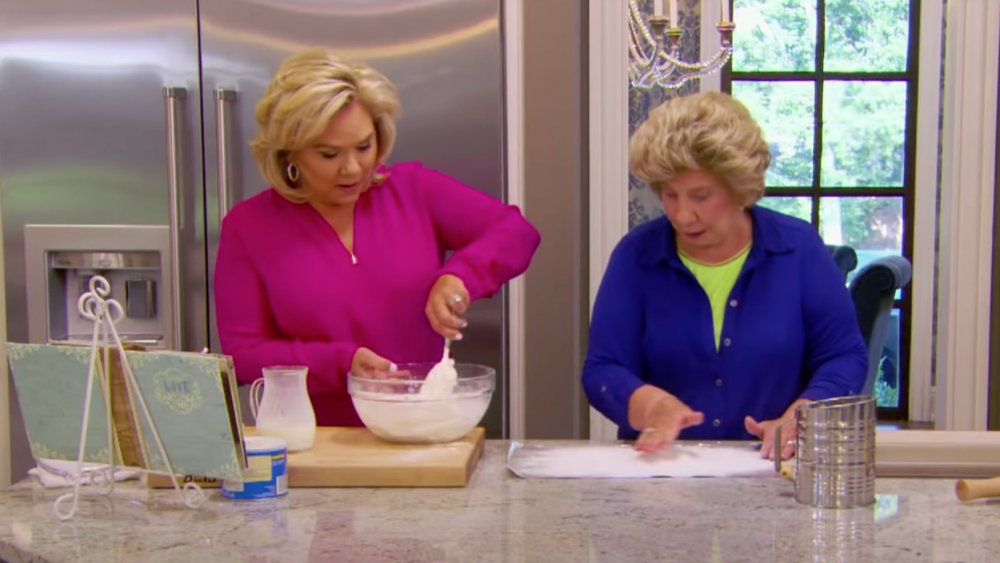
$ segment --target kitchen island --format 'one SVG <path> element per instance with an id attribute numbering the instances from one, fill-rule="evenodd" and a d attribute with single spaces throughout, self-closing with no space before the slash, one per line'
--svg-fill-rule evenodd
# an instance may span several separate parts
<path id="1" fill-rule="evenodd" d="M 0 560 L 12 562 L 73 561 L 255 561 L 483 561 L 487 562 L 632 561 L 1000 561 L 1000 502 L 959 503 L 953 494 L 954 479 L 878 479 L 875 506 L 848 510 L 817 510 L 798 504 L 792 496 L 792 483 L 777 476 L 709 479 L 520 479 L 506 470 L 507 441 L 489 441 L 469 484 L 463 488 L 358 488 L 292 489 L 286 497 L 264 501 L 229 501 L 211 489 L 201 509 L 185 509 L 173 491 L 149 491 L 134 483 L 120 484 L 111 497 L 84 495 L 76 518 L 62 523 L 53 514 L 53 500 L 69 489 L 45 489 L 29 480 L 0 493 Z"/>

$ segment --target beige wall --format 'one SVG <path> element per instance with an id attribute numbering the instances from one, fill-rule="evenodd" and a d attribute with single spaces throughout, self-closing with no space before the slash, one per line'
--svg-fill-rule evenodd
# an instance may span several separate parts
<path id="1" fill-rule="evenodd" d="M 587 412 L 579 378 L 585 349 L 585 333 L 588 325 L 587 246 L 587 161 L 586 114 L 587 110 L 586 3 L 574 0 L 523 1 L 524 206 L 527 217 L 541 230 L 542 243 L 524 280 L 525 438 L 579 438 L 588 436 Z"/>
<path id="2" fill-rule="evenodd" d="M 8 374 L 6 354 L 6 320 L 4 282 L 5 277 L 4 268 L 4 262 L 2 258 L 2 219 L 0 219 L 0 489 L 10 485 L 11 474 L 10 433 Z"/>

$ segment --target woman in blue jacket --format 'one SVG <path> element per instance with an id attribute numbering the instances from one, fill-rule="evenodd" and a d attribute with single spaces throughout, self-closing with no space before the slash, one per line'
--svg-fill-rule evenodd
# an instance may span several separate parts
<path id="1" fill-rule="evenodd" d="M 630 139 L 630 168 L 658 194 L 666 215 L 631 230 L 614 249 L 598 293 L 591 320 L 589 348 L 581 379 L 591 404 L 618 425 L 620 439 L 635 439 L 638 451 L 656 451 L 678 439 L 762 439 L 762 456 L 774 457 L 773 428 L 793 418 L 795 407 L 809 401 L 859 393 L 867 370 L 867 353 L 844 280 L 815 229 L 806 222 L 754 205 L 764 194 L 764 177 L 771 158 L 762 131 L 744 106 L 726 94 L 707 92 L 674 99 L 654 109 Z M 778 448 L 785 459 L 793 453 L 793 443 L 787 442 Z M 794 423 L 782 428 L 785 436 L 794 433 Z"/>

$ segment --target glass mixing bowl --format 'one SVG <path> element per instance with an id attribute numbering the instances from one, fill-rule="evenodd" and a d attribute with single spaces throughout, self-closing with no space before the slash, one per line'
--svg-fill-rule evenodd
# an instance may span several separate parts
<path id="1" fill-rule="evenodd" d="M 463 437 L 480 422 L 489 405 L 495 385 L 495 369 L 483 365 L 456 363 L 457 381 L 452 393 L 441 395 L 420 394 L 424 380 L 434 363 L 409 363 L 397 365 L 398 370 L 392 378 L 377 378 L 348 375 L 348 390 L 355 408 L 366 427 L 376 435 L 387 441 L 403 443 L 439 443 L 453 441 Z"/>

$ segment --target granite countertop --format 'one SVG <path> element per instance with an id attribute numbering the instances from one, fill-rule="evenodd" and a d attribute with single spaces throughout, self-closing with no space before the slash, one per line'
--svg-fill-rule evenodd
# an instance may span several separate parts
<path id="1" fill-rule="evenodd" d="M 878 479 L 876 506 L 849 510 L 820 510 L 799 505 L 792 497 L 792 483 L 777 477 L 705 479 L 521 479 L 506 471 L 507 441 L 489 441 L 468 487 L 444 489 L 381 489 L 359 488 L 297 489 L 277 500 L 242 502 L 225 500 L 215 489 L 200 509 L 185 509 L 172 491 L 149 491 L 134 484 L 119 486 L 111 497 L 85 496 L 75 519 L 62 523 L 53 516 L 53 500 L 64 492 L 24 482 L 0 493 L 0 559 L 11 563 L 47 561 L 464 561 L 721 561 L 995 561 L 1000 550 L 1000 502 L 959 503 L 953 494 L 954 479 Z"/>

